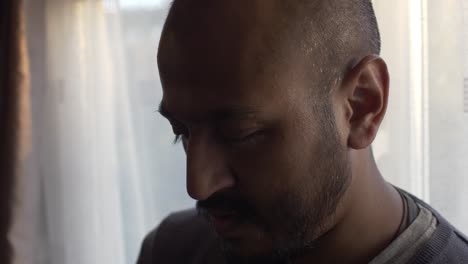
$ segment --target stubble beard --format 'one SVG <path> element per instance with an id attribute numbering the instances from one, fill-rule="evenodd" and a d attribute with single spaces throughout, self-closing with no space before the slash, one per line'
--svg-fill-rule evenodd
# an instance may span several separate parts
<path id="1" fill-rule="evenodd" d="M 348 188 L 351 179 L 350 164 L 347 158 L 346 149 L 340 144 L 338 132 L 334 120 L 334 115 L 329 104 L 321 120 L 322 134 L 320 150 L 320 161 L 310 170 L 321 172 L 322 176 L 319 181 L 313 181 L 315 186 L 320 186 L 320 190 L 316 187 L 305 184 L 304 190 L 293 193 L 288 193 L 276 196 L 276 201 L 271 202 L 269 220 L 275 219 L 282 220 L 281 226 L 283 230 L 276 230 L 280 235 L 272 235 L 274 247 L 268 252 L 254 256 L 238 256 L 229 241 L 221 241 L 222 248 L 228 264 L 248 264 L 252 263 L 259 264 L 289 264 L 313 251 L 321 236 L 329 230 L 333 225 L 336 211 L 344 194 Z M 313 195 L 302 196 L 307 188 L 316 191 Z M 275 230 L 265 228 L 266 233 L 274 234 Z"/>

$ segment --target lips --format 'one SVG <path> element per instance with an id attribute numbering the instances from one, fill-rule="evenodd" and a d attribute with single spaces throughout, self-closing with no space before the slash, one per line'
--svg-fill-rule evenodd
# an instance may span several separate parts
<path id="1" fill-rule="evenodd" d="M 235 213 L 218 211 L 209 211 L 209 213 L 211 217 L 212 222 L 217 233 L 222 236 L 226 236 L 230 233 L 235 229 L 238 217 Z"/>

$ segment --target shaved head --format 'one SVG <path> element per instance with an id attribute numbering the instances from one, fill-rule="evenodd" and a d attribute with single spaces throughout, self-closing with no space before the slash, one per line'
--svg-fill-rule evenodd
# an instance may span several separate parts
<path id="1" fill-rule="evenodd" d="M 279 0 L 286 6 L 285 10 L 292 10 L 285 18 L 290 21 L 291 25 L 289 29 L 291 36 L 296 41 L 290 45 L 292 49 L 300 50 L 307 60 L 312 69 L 317 69 L 323 77 L 325 88 L 330 88 L 334 81 L 341 79 L 348 70 L 364 57 L 371 54 L 380 55 L 380 36 L 376 19 L 371 0 L 301 0 L 295 1 Z"/>
<path id="2" fill-rule="evenodd" d="M 250 50 L 243 54 L 259 63 L 252 69 L 257 73 L 267 70 L 268 66 L 288 63 L 292 60 L 302 60 L 303 75 L 310 77 L 311 90 L 321 95 L 327 95 L 340 82 L 347 70 L 368 54 L 380 55 L 381 45 L 380 34 L 371 0 L 273 0 L 241 1 L 237 0 L 221 1 L 211 1 L 175 0 L 172 5 L 166 22 L 165 33 L 169 31 L 172 37 L 187 41 L 191 33 L 200 32 L 192 29 L 201 25 L 205 31 L 213 37 L 228 40 Z M 242 43 L 240 34 L 251 34 L 244 39 L 249 43 Z M 228 28 L 220 20 L 232 19 Z M 199 39 L 204 36 L 196 35 L 191 37 Z M 208 32 L 210 28 L 216 31 L 212 34 Z M 240 60 L 239 64 L 244 66 Z"/>

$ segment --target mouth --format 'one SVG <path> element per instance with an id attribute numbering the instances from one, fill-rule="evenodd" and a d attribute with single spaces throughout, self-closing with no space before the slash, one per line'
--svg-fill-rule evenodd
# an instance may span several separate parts
<path id="1" fill-rule="evenodd" d="M 228 236 L 234 232 L 239 223 L 239 218 L 237 214 L 236 213 L 211 210 L 210 209 L 209 213 L 211 220 L 216 231 L 220 236 Z"/>

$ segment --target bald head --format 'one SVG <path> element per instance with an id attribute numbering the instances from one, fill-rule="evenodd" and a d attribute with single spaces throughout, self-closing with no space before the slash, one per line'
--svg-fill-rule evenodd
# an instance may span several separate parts
<path id="1" fill-rule="evenodd" d="M 180 76 L 180 60 L 174 60 L 174 57 L 190 57 L 210 63 L 221 73 L 234 73 L 256 75 L 267 72 L 271 77 L 273 69 L 283 71 L 286 67 L 309 79 L 311 88 L 315 91 L 325 94 L 338 84 L 348 69 L 368 54 L 380 54 L 380 36 L 371 0 L 227 0 L 223 1 L 215 0 L 196 1 L 192 0 L 175 0 L 172 4 L 162 37 L 160 48 L 171 46 L 158 54 L 160 69 L 167 75 L 177 72 Z M 205 75 L 193 69 L 192 75 L 200 77 Z M 190 47 L 182 46 L 188 43 Z M 205 55 L 208 51 L 210 56 Z"/>

